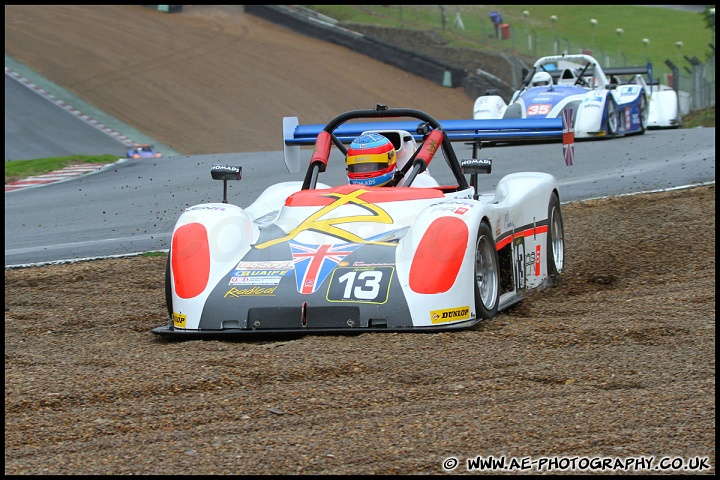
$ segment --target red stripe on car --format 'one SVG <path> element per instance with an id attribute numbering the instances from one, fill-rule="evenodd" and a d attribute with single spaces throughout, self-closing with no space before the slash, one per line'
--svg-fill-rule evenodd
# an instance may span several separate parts
<path id="1" fill-rule="evenodd" d="M 416 250 L 410 269 L 409 280 L 410 288 L 415 292 L 425 294 L 434 294 L 446 292 L 453 286 L 463 262 L 469 236 L 467 226 L 461 219 L 454 217 L 442 217 L 433 221 L 427 229 Z"/>
<path id="2" fill-rule="evenodd" d="M 198 223 L 191 223 L 177 228 L 173 236 L 171 250 L 171 262 L 175 292 L 180 298 L 191 298 L 195 297 L 204 291 L 208 284 L 210 269 L 210 252 L 207 231 L 203 225 Z"/>

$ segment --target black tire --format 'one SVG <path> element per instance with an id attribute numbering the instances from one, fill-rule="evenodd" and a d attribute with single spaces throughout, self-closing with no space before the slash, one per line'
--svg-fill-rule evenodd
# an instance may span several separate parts
<path id="1" fill-rule="evenodd" d="M 618 111 L 617 106 L 612 96 L 608 95 L 608 98 L 606 104 L 606 131 L 608 137 L 613 137 L 617 136 L 619 128 L 619 122 Z"/>
<path id="2" fill-rule="evenodd" d="M 547 254 L 548 278 L 553 285 L 559 283 L 561 274 L 564 266 L 564 229 L 560 202 L 557 194 L 553 192 L 551 195 L 548 208 L 548 230 L 546 250 Z"/>
<path id="3" fill-rule="evenodd" d="M 640 134 L 644 134 L 646 132 L 649 112 L 647 99 L 644 92 L 641 97 L 640 104 Z"/>
<path id="4" fill-rule="evenodd" d="M 171 257 L 169 251 L 166 264 L 165 283 L 165 295 L 166 305 L 170 319 L 172 319 L 173 315 L 172 297 L 171 282 L 170 261 Z"/>
<path id="5" fill-rule="evenodd" d="M 499 294 L 500 290 L 499 281 L 499 261 L 495 243 L 491 230 L 486 223 L 482 223 L 479 229 L 476 240 L 475 259 L 474 273 L 475 275 L 475 305 L 478 319 L 488 319 L 492 318 L 497 314 L 499 302 Z"/>

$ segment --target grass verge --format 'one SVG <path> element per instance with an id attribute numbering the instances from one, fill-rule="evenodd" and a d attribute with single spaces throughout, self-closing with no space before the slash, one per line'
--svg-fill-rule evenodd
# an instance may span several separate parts
<path id="1" fill-rule="evenodd" d="M 11 183 L 26 178 L 43 174 L 73 165 L 77 165 L 85 163 L 100 163 L 107 164 L 116 162 L 119 156 L 113 155 L 85 156 L 76 155 L 55 157 L 25 160 L 19 160 L 5 161 L 5 184 Z"/>

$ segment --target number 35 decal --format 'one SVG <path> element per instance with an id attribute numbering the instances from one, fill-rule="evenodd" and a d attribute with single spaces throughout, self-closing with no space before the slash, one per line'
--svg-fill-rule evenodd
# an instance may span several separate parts
<path id="1" fill-rule="evenodd" d="M 327 300 L 333 302 L 353 302 L 376 303 L 381 304 L 386 303 L 388 299 L 390 283 L 395 269 L 388 266 L 367 268 L 339 267 L 334 270 L 330 282 L 327 294 Z"/>
<path id="2" fill-rule="evenodd" d="M 552 105 L 548 104 L 533 104 L 528 107 L 527 111 L 527 115 L 545 115 L 549 114 L 551 109 Z"/>

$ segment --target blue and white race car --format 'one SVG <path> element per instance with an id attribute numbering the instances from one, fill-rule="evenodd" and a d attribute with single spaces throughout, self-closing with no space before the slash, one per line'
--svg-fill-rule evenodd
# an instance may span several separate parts
<path id="1" fill-rule="evenodd" d="M 498 182 L 494 193 L 478 193 L 477 175 L 491 173 L 491 159 L 477 158 L 480 142 L 500 138 L 504 141 L 566 138 L 561 120 L 512 121 L 438 120 L 424 112 L 412 109 L 391 109 L 379 104 L 375 109 L 347 111 L 324 125 L 299 125 L 297 117 L 285 117 L 283 124 L 285 162 L 291 174 L 301 172 L 301 146 L 315 146 L 303 180 L 272 184 L 246 209 L 228 202 L 227 181 L 242 179 L 241 166 L 217 165 L 211 167 L 211 178 L 223 181 L 225 195 L 222 202 L 194 205 L 183 211 L 174 228 L 166 269 L 166 301 L 170 323 L 152 330 L 156 335 L 179 338 L 196 338 L 277 334 L 396 332 L 421 332 L 466 329 L 523 299 L 527 292 L 550 285 L 560 277 L 564 262 L 564 232 L 558 183 L 554 176 L 540 172 L 509 173 Z M 343 183 L 333 186 L 321 182 L 334 146 L 344 157 L 353 138 L 369 132 L 382 135 L 391 141 L 398 157 L 395 177 L 386 187 Z M 454 184 L 418 184 L 435 157 L 434 167 L 451 169 Z M 451 142 L 473 142 L 473 158 L 459 161 Z"/>
<path id="2" fill-rule="evenodd" d="M 597 60 L 591 56 L 582 54 L 543 57 L 536 61 L 532 69 L 525 78 L 521 89 L 515 92 L 509 104 L 493 92 L 475 99 L 473 119 L 519 119 L 560 118 L 565 110 L 573 109 L 574 114 L 572 120 L 575 138 L 615 137 L 630 134 L 642 134 L 650 127 L 672 127 L 678 125 L 677 96 L 673 90 L 662 89 L 657 85 L 653 87 L 651 63 L 644 67 L 619 67 L 603 69 Z M 642 74 L 648 74 L 647 82 Z"/>
<path id="3" fill-rule="evenodd" d="M 142 158 L 160 158 L 162 155 L 158 152 L 156 150 L 154 146 L 149 144 L 137 144 L 127 148 L 126 153 L 127 158 L 139 159 Z"/>

